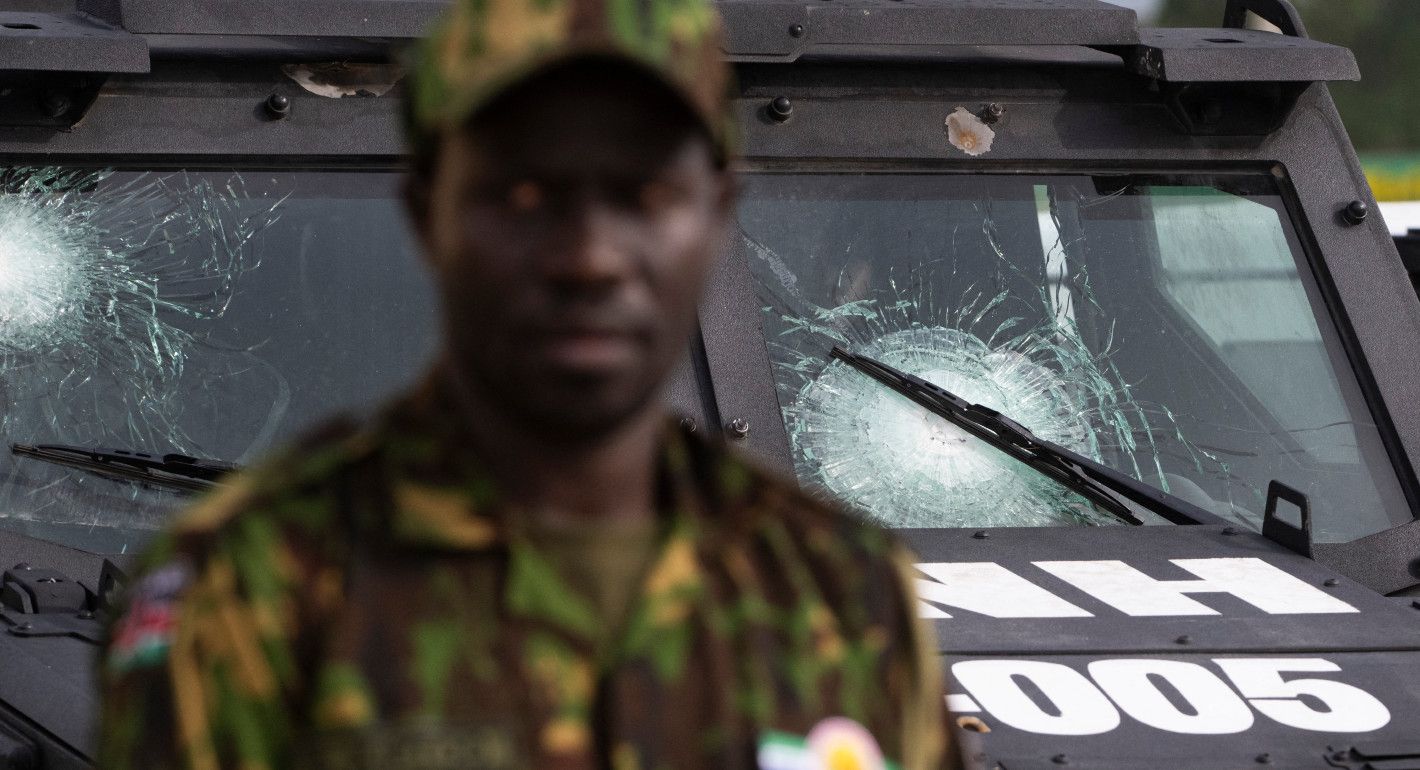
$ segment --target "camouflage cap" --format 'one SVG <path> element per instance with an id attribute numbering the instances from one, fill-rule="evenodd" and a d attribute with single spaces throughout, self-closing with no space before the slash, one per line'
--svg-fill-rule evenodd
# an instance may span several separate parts
<path id="1" fill-rule="evenodd" d="M 709 0 L 455 0 L 451 9 L 412 53 L 407 114 L 409 140 L 417 150 L 430 145 L 446 132 L 459 128 L 495 95 L 545 67 L 584 55 L 611 56 L 639 64 L 680 94 L 709 130 L 721 159 L 730 153 L 734 124 L 729 112 L 729 70 L 721 55 L 722 30 L 719 17 Z"/>

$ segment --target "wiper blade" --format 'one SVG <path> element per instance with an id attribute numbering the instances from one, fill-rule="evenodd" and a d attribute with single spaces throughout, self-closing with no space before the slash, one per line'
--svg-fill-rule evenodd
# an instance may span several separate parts
<path id="1" fill-rule="evenodd" d="M 88 471 L 113 478 L 134 481 L 184 491 L 204 491 L 220 485 L 219 478 L 239 468 L 235 464 L 196 458 L 178 454 L 155 455 L 124 450 L 112 450 L 53 444 L 37 445 L 11 444 L 12 454 Z"/>
<path id="2" fill-rule="evenodd" d="M 1153 487 L 1061 446 L 1037 437 L 1028 429 L 996 410 L 969 402 L 941 387 L 876 360 L 835 346 L 830 357 L 843 361 L 986 443 L 1090 500 L 1108 513 L 1131 524 L 1144 523 L 1127 507 L 1126 500 L 1148 509 L 1174 524 L 1223 524 L 1221 518 L 1187 501 Z"/>

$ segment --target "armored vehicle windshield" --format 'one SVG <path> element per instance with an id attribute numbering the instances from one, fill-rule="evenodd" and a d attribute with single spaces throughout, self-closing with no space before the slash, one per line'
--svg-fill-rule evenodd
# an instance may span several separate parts
<path id="1" fill-rule="evenodd" d="M 1347 541 L 1409 521 L 1412 515 L 1306 264 L 1284 195 L 1286 180 L 1265 172 L 1156 175 L 952 174 L 930 169 L 865 171 L 818 168 L 751 175 L 739 219 L 759 297 L 779 401 L 798 477 L 860 507 L 890 526 L 916 528 L 1118 523 L 1064 489 L 824 354 L 835 343 L 863 352 L 1012 417 L 1039 435 L 1243 524 L 1260 527 L 1269 482 L 1279 479 L 1310 496 L 1318 541 Z"/>
<path id="2" fill-rule="evenodd" d="M 404 224 L 394 172 L 245 169 L 104 169 L 33 167 L 8 170 L 0 199 L 0 431 L 7 443 L 76 445 L 189 455 L 247 465 L 335 412 L 366 412 L 421 369 L 435 342 L 432 294 Z M 177 492 L 14 456 L 0 453 L 0 523 L 9 528 L 102 553 L 134 552 L 186 499 Z"/>

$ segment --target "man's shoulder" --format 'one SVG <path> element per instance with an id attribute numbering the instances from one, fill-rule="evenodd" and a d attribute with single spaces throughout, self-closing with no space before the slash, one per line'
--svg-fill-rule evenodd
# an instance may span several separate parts
<path id="1" fill-rule="evenodd" d="M 257 528 L 278 536 L 290 528 L 315 533 L 339 527 L 335 502 L 343 481 L 351 476 L 352 469 L 374 456 L 378 443 L 371 426 L 352 418 L 338 418 L 325 423 L 251 467 L 225 478 L 218 487 L 178 514 L 164 534 L 174 550 L 193 552 L 209 549 L 242 530 Z"/>
<path id="2" fill-rule="evenodd" d="M 252 608 L 237 627 L 227 626 L 225 631 L 283 636 L 295 632 L 284 625 L 291 595 L 325 587 L 314 579 L 329 572 L 338 541 L 337 480 L 369 453 L 364 449 L 364 429 L 351 419 L 328 423 L 247 470 L 232 475 L 182 513 L 150 543 L 135 565 L 115 615 L 106 643 L 105 664 L 112 675 L 158 671 L 175 639 L 179 611 L 198 617 L 236 607 Z"/>
<path id="3" fill-rule="evenodd" d="M 729 488 L 742 501 L 737 514 L 738 526 L 756 539 L 783 533 L 812 553 L 827 553 L 852 559 L 888 559 L 896 547 L 896 539 L 887 531 L 860 512 L 850 510 L 828 496 L 805 490 L 791 478 L 729 449 L 712 450 L 721 486 Z"/>
<path id="4" fill-rule="evenodd" d="M 766 595 L 790 609 L 808 607 L 822 601 L 845 629 L 891 628 L 911 614 L 910 565 L 914 559 L 897 537 L 864 515 L 827 498 L 803 490 L 794 481 L 725 450 L 719 465 L 720 485 L 740 489 L 739 501 L 709 513 L 726 515 L 731 536 L 722 540 L 720 558 L 745 581 L 760 583 Z"/>

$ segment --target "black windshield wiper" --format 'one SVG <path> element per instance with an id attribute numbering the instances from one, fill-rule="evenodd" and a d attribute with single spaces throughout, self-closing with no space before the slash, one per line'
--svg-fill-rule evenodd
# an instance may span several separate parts
<path id="1" fill-rule="evenodd" d="M 1146 484 L 1063 447 L 1037 437 L 1022 425 L 993 409 L 969 402 L 937 385 L 866 356 L 852 353 L 835 346 L 830 357 L 841 360 L 997 449 L 1088 499 L 1111 515 L 1132 524 L 1144 523 L 1127 507 L 1126 500 L 1148 509 L 1174 524 L 1223 524 L 1221 518 L 1189 502 Z"/>
<path id="2" fill-rule="evenodd" d="M 123 450 L 109 450 L 63 445 L 37 445 L 11 444 L 13 454 L 92 472 L 113 478 L 135 481 L 183 491 L 205 491 L 218 485 L 220 477 L 237 469 L 236 465 L 218 461 L 200 459 L 178 454 L 155 455 Z"/>

